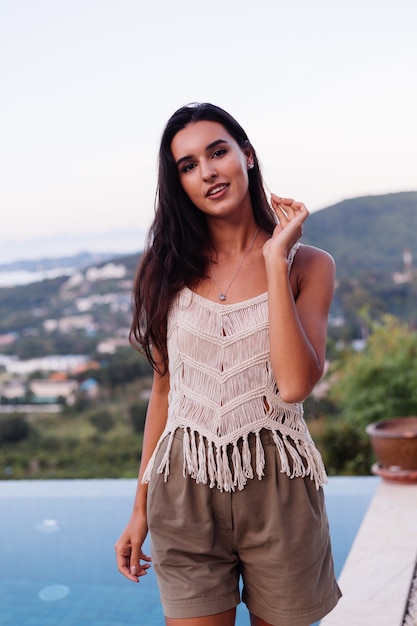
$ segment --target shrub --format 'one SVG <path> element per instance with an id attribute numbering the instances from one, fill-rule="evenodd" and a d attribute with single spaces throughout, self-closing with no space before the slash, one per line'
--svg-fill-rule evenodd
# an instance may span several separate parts
<path id="1" fill-rule="evenodd" d="M 100 432 L 103 433 L 108 432 L 113 429 L 115 425 L 115 421 L 112 415 L 109 411 L 105 410 L 98 410 L 90 415 L 89 418 L 90 423 Z"/>
<path id="2" fill-rule="evenodd" d="M 344 417 L 363 430 L 371 422 L 383 419 L 417 414 L 417 333 L 391 316 L 385 316 L 381 325 L 374 324 L 368 343 L 363 352 L 353 354 L 345 358 L 336 374 L 336 381 L 331 390 L 331 398 L 335 401 Z"/>
<path id="3" fill-rule="evenodd" d="M 344 419 L 335 419 L 328 423 L 321 438 L 324 462 L 329 474 L 334 475 L 368 475 L 374 459 L 368 436 L 364 431 L 348 421 Z"/>
<path id="4" fill-rule="evenodd" d="M 30 433 L 30 427 L 24 415 L 15 415 L 2 416 L 0 419 L 0 443 L 15 443 L 26 439 Z"/>
<path id="5" fill-rule="evenodd" d="M 134 432 L 138 434 L 142 434 L 144 429 L 147 407 L 147 402 L 136 402 L 131 404 L 129 408 L 129 413 L 132 426 Z"/>

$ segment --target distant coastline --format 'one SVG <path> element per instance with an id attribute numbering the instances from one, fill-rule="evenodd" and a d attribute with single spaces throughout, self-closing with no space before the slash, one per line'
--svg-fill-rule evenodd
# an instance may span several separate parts
<path id="1" fill-rule="evenodd" d="M 69 233 L 59 233 L 20 240 L 4 239 L 4 233 L 0 233 L 0 273 L 17 269 L 28 269 L 27 264 L 40 263 L 40 269 L 44 269 L 49 262 L 49 269 L 57 267 L 56 259 L 67 259 L 65 264 L 67 267 L 73 264 L 67 260 L 77 256 L 88 255 L 99 258 L 101 254 L 113 258 L 122 255 L 130 254 L 142 249 L 146 238 L 146 230 L 114 230 L 107 232 L 99 232 L 95 233 L 87 232 L 79 234 Z M 92 263 L 98 262 L 94 259 Z"/>
<path id="2" fill-rule="evenodd" d="M 47 279 L 51 279 L 63 276 L 70 276 L 79 271 L 93 265 L 99 265 L 108 261 L 116 259 L 122 255 L 117 253 L 111 252 L 91 253 L 93 252 L 82 252 L 72 256 L 48 257 L 17 261 L 7 264 L 0 264 L 0 288 L 4 288 L 27 285 Z"/>
<path id="3" fill-rule="evenodd" d="M 70 276 L 74 274 L 77 268 L 73 267 L 63 267 L 61 268 L 51 269 L 42 271 L 18 270 L 0 271 L 0 288 L 20 286 L 42 281 L 43 280 L 56 278 L 60 276 Z"/>

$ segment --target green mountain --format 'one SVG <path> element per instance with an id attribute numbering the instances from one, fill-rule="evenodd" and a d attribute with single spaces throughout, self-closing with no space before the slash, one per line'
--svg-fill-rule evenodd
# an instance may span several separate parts
<path id="1" fill-rule="evenodd" d="M 326 250 L 335 258 L 338 278 L 358 277 L 366 275 L 392 274 L 403 269 L 403 253 L 405 249 L 410 250 L 413 259 L 417 260 L 417 191 L 368 196 L 349 199 L 311 214 L 304 227 L 303 243 L 310 244 Z"/>

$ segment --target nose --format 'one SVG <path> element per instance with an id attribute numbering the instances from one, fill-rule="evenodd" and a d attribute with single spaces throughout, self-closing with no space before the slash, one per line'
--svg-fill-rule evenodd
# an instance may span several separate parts
<path id="1" fill-rule="evenodd" d="M 201 164 L 201 174 L 204 181 L 212 180 L 216 178 L 217 176 L 217 172 L 212 161 L 208 160 L 209 161 L 203 161 Z"/>

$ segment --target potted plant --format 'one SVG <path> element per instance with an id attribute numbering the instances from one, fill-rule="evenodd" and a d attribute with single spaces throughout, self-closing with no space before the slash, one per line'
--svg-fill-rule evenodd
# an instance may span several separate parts
<path id="1" fill-rule="evenodd" d="M 378 462 L 372 466 L 372 472 L 389 480 L 397 480 L 405 482 L 412 482 L 417 481 L 417 416 L 410 416 L 406 417 L 399 417 L 377 421 L 370 424 L 366 427 L 366 431 L 370 437 L 373 450 Z"/>

